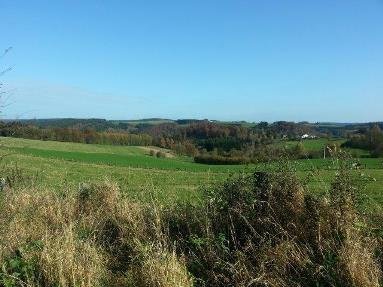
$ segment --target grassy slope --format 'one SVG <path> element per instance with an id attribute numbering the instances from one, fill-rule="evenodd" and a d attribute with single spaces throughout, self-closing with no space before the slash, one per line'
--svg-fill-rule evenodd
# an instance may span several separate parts
<path id="1" fill-rule="evenodd" d="M 198 188 L 202 186 L 209 186 L 214 183 L 221 182 L 233 173 L 250 171 L 255 168 L 260 169 L 272 168 L 273 164 L 263 164 L 247 166 L 221 166 L 196 164 L 187 159 L 179 157 L 160 159 L 147 155 L 148 151 L 139 147 L 130 147 L 80 144 L 45 141 L 39 141 L 10 138 L 0 138 L 1 148 L 1 154 L 9 154 L 4 160 L 8 163 L 15 163 L 43 184 L 61 188 L 66 184 L 76 185 L 80 182 L 92 180 L 101 180 L 108 178 L 118 182 L 123 190 L 134 196 L 141 198 L 148 197 L 147 190 L 157 190 L 155 196 L 163 197 L 165 201 L 188 200 L 198 197 Z M 317 159 L 313 160 L 302 160 L 291 163 L 308 185 L 315 186 L 317 190 L 325 190 L 334 175 L 332 170 L 333 164 L 331 160 Z M 382 159 L 361 159 L 363 166 L 362 173 L 366 174 L 367 192 L 374 201 L 383 203 L 383 168 Z M 305 141 L 311 144 L 311 148 L 317 148 L 321 141 Z"/>
<path id="2" fill-rule="evenodd" d="M 180 158 L 160 159 L 146 155 L 147 151 L 139 147 L 129 147 L 94 145 L 29 140 L 10 138 L 0 138 L 1 147 L 0 154 L 7 154 L 3 161 L 7 167 L 16 165 L 26 172 L 29 177 L 33 177 L 38 183 L 60 189 L 67 185 L 75 186 L 81 182 L 109 179 L 118 182 L 123 190 L 141 199 L 152 196 L 147 194 L 148 190 L 157 190 L 154 196 L 162 197 L 166 200 L 174 201 L 179 199 L 188 200 L 195 198 L 199 194 L 195 191 L 201 186 L 207 186 L 223 180 L 231 173 L 230 168 L 222 167 L 221 171 L 215 170 L 214 174 L 204 165 L 202 171 L 194 167 L 194 163 L 186 161 Z M 243 169 L 244 167 L 238 166 L 234 169 Z"/>

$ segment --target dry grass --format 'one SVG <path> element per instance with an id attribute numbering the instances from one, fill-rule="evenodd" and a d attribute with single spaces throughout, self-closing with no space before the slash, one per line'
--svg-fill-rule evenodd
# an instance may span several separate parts
<path id="1" fill-rule="evenodd" d="M 117 186 L 107 182 L 103 184 L 81 185 L 78 191 L 59 194 L 44 190 L 26 189 L 17 190 L 8 189 L 3 196 L 1 209 L 0 254 L 0 262 L 6 262 L 7 268 L 0 273 L 0 286 L 5 286 L 5 278 L 11 279 L 6 286 L 60 286 L 64 287 L 75 286 L 87 287 L 94 286 L 126 286 L 127 282 L 134 287 L 142 281 L 149 286 L 191 286 L 191 280 L 184 265 L 174 252 L 169 252 L 164 248 L 157 252 L 151 252 L 152 256 L 141 247 L 152 240 L 156 242 L 163 242 L 159 219 L 155 219 L 157 215 L 153 210 L 126 200 L 120 195 Z M 120 280 L 125 277 L 137 278 L 135 281 Z M 28 266 L 28 272 L 24 272 L 23 266 Z M 16 261 L 21 263 L 15 267 Z"/>
<path id="2" fill-rule="evenodd" d="M 358 227 L 363 220 L 355 208 L 357 191 L 347 172 L 340 172 L 329 193 L 320 197 L 314 197 L 304 189 L 293 173 L 277 170 L 274 174 L 256 173 L 252 176 L 239 176 L 220 187 L 206 192 L 206 200 L 199 206 L 184 205 L 164 208 L 156 203 L 146 205 L 132 201 L 120 194 L 118 187 L 110 182 L 81 185 L 78 190 L 59 193 L 26 187 L 6 189 L 0 201 L 0 262 L 3 267 L 0 273 L 0 286 L 60 286 L 65 287 L 116 286 L 143 286 L 164 287 L 181 286 L 324 286 L 378 287 L 382 279 L 380 266 L 377 256 L 379 239 Z"/>
<path id="3" fill-rule="evenodd" d="M 193 281 L 186 267 L 182 258 L 180 259 L 174 251 L 172 252 L 167 251 L 160 247 L 146 246 L 142 252 L 141 264 L 134 272 L 132 276 L 135 280 L 135 286 L 150 287 L 188 287 L 193 286 Z"/>
<path id="4" fill-rule="evenodd" d="M 64 229 L 60 235 L 48 235 L 43 240 L 43 248 L 39 257 L 39 269 L 41 269 L 43 281 L 45 286 L 53 286 L 58 284 L 60 286 L 102 286 L 101 282 L 106 272 L 103 252 L 91 241 L 78 240 L 72 225 Z"/>
<path id="5" fill-rule="evenodd" d="M 340 260 L 339 264 L 339 268 L 344 274 L 343 276 L 346 278 L 350 278 L 353 283 L 353 286 L 380 286 L 379 281 L 381 277 L 381 272 L 377 261 L 373 256 L 374 245 L 370 245 L 374 242 L 363 242 L 363 238 L 353 238 L 351 239 L 347 239 L 342 247 L 339 252 L 339 256 Z"/>

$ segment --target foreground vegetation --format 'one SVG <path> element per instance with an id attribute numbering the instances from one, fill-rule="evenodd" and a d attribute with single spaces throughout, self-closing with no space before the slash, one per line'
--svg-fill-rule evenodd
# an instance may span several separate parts
<path id="1" fill-rule="evenodd" d="M 82 184 L 76 189 L 68 188 L 54 191 L 27 183 L 13 181 L 13 187 L 7 185 L 1 193 L 0 214 L 0 260 L 2 267 L 0 278 L 0 286 L 232 286 L 378 286 L 381 282 L 382 226 L 378 224 L 372 225 L 372 221 L 360 212 L 361 194 L 359 175 L 343 165 L 338 171 L 333 182 L 327 192 L 319 195 L 306 187 L 287 166 L 281 165 L 272 172 L 256 172 L 252 174 L 236 176 L 222 185 L 212 188 L 205 188 L 198 202 L 166 205 L 154 198 L 148 202 L 142 202 L 124 193 L 113 183 Z"/>
<path id="2" fill-rule="evenodd" d="M 149 147 L 94 145 L 8 138 L 1 138 L 1 146 L 3 187 L 0 192 L 0 286 L 283 286 L 379 286 L 382 282 L 383 226 L 382 209 L 383 164 L 380 158 L 353 159 L 340 152 L 342 158 L 312 159 L 242 166 L 196 164 L 191 158 L 175 155 L 159 158 L 149 151 L 169 154 L 167 150 Z M 305 149 L 322 147 L 319 140 L 305 142 Z"/>

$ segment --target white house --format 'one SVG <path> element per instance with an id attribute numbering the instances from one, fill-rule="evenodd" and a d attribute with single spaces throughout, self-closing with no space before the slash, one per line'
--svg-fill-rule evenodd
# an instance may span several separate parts
<path id="1" fill-rule="evenodd" d="M 314 139 L 317 137 L 314 135 L 305 134 L 301 136 L 301 139 Z"/>

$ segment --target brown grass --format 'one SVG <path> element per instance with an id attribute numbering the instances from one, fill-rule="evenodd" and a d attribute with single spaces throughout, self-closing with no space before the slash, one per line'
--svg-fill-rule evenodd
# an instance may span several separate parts
<path id="1" fill-rule="evenodd" d="M 78 240 L 72 225 L 68 226 L 58 235 L 48 235 L 43 240 L 43 248 L 39 257 L 39 268 L 42 273 L 43 281 L 45 286 L 54 286 L 55 284 L 61 286 L 102 286 L 101 282 L 104 277 L 105 270 L 103 252 L 91 241 Z"/>
<path id="2" fill-rule="evenodd" d="M 107 182 L 102 184 L 81 185 L 78 191 L 65 194 L 59 194 L 43 190 L 25 189 L 17 190 L 9 189 L 3 196 L 1 209 L 0 254 L 0 262 L 11 262 L 18 258 L 23 264 L 32 266 L 36 276 L 29 275 L 19 275 L 19 279 L 14 279 L 16 286 L 27 284 L 33 286 L 79 286 L 83 287 L 112 285 L 123 286 L 128 282 L 135 286 L 144 282 L 149 286 L 190 286 L 191 280 L 185 266 L 175 253 L 164 248 L 154 251 L 145 251 L 141 247 L 151 240 L 158 242 L 164 242 L 159 226 L 160 222 L 153 210 L 126 200 L 120 195 L 117 186 Z M 8 268 L 8 272 L 2 272 L 3 278 L 10 278 L 21 271 Z M 134 282 L 125 278 L 136 278 Z"/>
<path id="3" fill-rule="evenodd" d="M 191 205 L 164 207 L 158 203 L 146 204 L 135 202 L 121 194 L 115 184 L 108 182 L 97 184 L 82 184 L 78 190 L 61 193 L 25 187 L 9 188 L 0 196 L 0 263 L 3 267 L 0 273 L 0 286 L 82 286 L 154 286 L 158 287 L 187 286 L 325 286 L 379 287 L 382 278 L 378 255 L 380 238 L 359 227 L 366 224 L 356 207 L 356 195 L 357 191 L 348 172 L 341 171 L 326 196 L 314 196 L 304 189 L 293 173 L 280 170 L 270 174 L 256 173 L 251 176 L 238 176 L 220 187 L 206 192 L 205 200 L 198 206 Z"/>
<path id="4" fill-rule="evenodd" d="M 133 272 L 132 277 L 134 278 L 135 286 L 146 287 L 188 287 L 193 286 L 193 281 L 186 267 L 183 259 L 178 257 L 174 251 L 172 252 L 166 251 L 161 247 L 147 246 L 143 248 L 140 266 Z"/>

